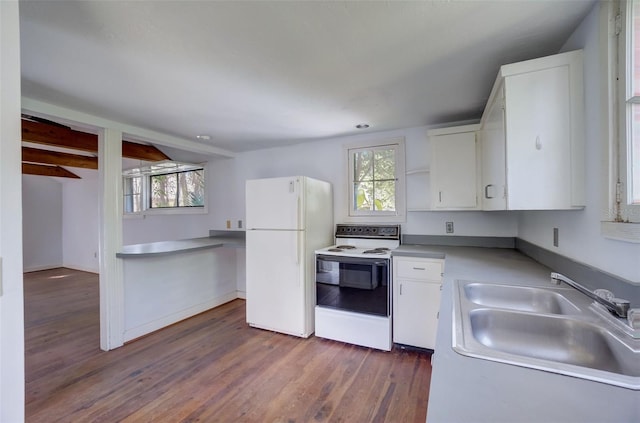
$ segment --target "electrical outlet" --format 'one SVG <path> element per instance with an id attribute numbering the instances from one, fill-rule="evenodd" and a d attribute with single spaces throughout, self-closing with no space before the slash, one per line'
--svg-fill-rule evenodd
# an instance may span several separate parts
<path id="1" fill-rule="evenodd" d="M 227 229 L 231 229 L 231 220 L 226 220 L 226 227 Z"/>
<path id="2" fill-rule="evenodd" d="M 242 220 L 238 220 L 237 222 L 237 226 L 239 229 L 243 227 L 243 225 Z"/>
<path id="3" fill-rule="evenodd" d="M 454 233 L 454 222 L 445 222 L 445 225 L 446 233 L 450 234 Z"/>
<path id="4" fill-rule="evenodd" d="M 553 245 L 554 247 L 558 247 L 559 243 L 559 232 L 558 228 L 553 228 Z"/>

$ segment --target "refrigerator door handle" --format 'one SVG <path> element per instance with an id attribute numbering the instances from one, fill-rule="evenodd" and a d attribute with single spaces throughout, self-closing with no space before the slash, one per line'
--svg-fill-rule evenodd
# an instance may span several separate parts
<path id="1" fill-rule="evenodd" d="M 296 229 L 298 230 L 302 229 L 301 226 L 301 211 L 302 213 L 301 206 L 301 201 L 300 196 L 297 197 L 297 201 L 296 224 Z"/>
<path id="2" fill-rule="evenodd" d="M 302 240 L 301 238 L 303 231 L 297 231 L 296 241 L 296 265 L 300 265 L 300 258 L 301 254 L 300 251 L 302 244 Z"/>

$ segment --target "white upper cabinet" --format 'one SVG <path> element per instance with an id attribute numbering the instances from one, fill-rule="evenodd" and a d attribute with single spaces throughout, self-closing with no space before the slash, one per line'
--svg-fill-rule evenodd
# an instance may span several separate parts
<path id="1" fill-rule="evenodd" d="M 501 85 L 498 90 L 493 102 L 489 104 L 483 116 L 484 120 L 482 126 L 482 130 L 480 134 L 481 142 L 482 180 L 482 187 L 481 191 L 482 199 L 482 206 L 483 210 L 505 210 L 506 206 L 506 155 L 504 117 L 504 105 L 503 86 Z"/>
<path id="2" fill-rule="evenodd" d="M 582 51 L 575 51 L 503 66 L 502 65 L 481 121 L 482 186 L 480 190 L 483 210 L 527 210 L 572 209 L 584 207 L 584 117 L 582 63 Z"/>
<path id="3" fill-rule="evenodd" d="M 431 146 L 430 168 L 431 174 L 431 204 L 433 210 L 468 210 L 479 209 L 478 192 L 479 173 L 478 152 L 476 137 L 479 125 L 466 125 L 450 128 L 431 130 L 427 133 Z"/>

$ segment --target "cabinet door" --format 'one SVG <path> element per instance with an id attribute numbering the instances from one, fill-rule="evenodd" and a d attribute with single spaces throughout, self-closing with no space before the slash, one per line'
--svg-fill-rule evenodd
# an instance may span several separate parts
<path id="1" fill-rule="evenodd" d="M 569 72 L 568 65 L 510 76 L 505 79 L 505 106 L 507 145 L 507 153 L 506 158 L 508 187 L 507 200 L 509 209 L 554 209 L 571 207 L 571 133 L 570 128 L 571 116 Z"/>
<path id="2" fill-rule="evenodd" d="M 482 185 L 481 196 L 483 210 L 506 210 L 506 168 L 505 153 L 506 147 L 505 132 L 503 88 L 501 87 L 498 92 L 494 101 L 489 107 L 486 120 L 481 131 Z"/>
<path id="3" fill-rule="evenodd" d="M 477 208 L 477 161 L 475 132 L 465 132 L 431 137 L 431 159 L 432 203 L 434 209 L 470 209 Z"/>
<path id="4" fill-rule="evenodd" d="M 435 342 L 441 291 L 441 284 L 421 281 L 407 280 L 394 281 L 395 286 L 394 295 L 393 328 L 393 341 L 402 344 L 431 349 L 435 348 Z"/>

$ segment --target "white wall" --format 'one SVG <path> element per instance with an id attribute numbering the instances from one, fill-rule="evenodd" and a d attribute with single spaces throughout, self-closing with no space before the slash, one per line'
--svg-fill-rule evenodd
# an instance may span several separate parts
<path id="1" fill-rule="evenodd" d="M 1 292 L 0 297 L 0 422 L 24 422 L 25 390 L 24 363 L 24 331 L 22 234 L 21 153 L 19 140 L 21 135 L 20 121 L 21 105 L 20 80 L 19 5 L 18 1 L 0 1 L 0 256 L 2 260 L 0 271 Z"/>
<path id="2" fill-rule="evenodd" d="M 23 255 L 24 271 L 28 272 L 59 267 L 63 265 L 62 240 L 63 235 L 62 224 L 63 205 L 62 200 L 62 184 L 55 178 L 31 175 L 22 175 L 23 246 Z"/>
<path id="3" fill-rule="evenodd" d="M 202 237 L 208 236 L 209 224 L 210 218 L 208 214 L 169 214 L 165 215 L 150 215 L 135 217 L 125 217 L 123 220 L 123 245 L 135 244 L 169 240 L 173 240 Z"/>
<path id="4" fill-rule="evenodd" d="M 224 229 L 225 218 L 244 215 L 244 181 L 248 179 L 280 176 L 303 175 L 331 182 L 334 190 L 334 221 L 338 223 L 347 221 L 348 191 L 345 144 L 367 140 L 383 140 L 401 136 L 405 138 L 406 158 L 407 169 L 429 168 L 429 152 L 425 126 L 401 130 L 330 139 L 285 147 L 248 152 L 241 154 L 233 161 L 228 160 L 223 163 L 219 161 L 213 163 L 213 167 L 222 166 L 225 170 L 225 179 L 233 178 L 224 186 L 217 186 L 215 195 L 224 199 L 217 203 L 212 228 Z M 485 212 L 408 212 L 407 221 L 401 225 L 403 233 L 441 235 L 445 234 L 445 221 L 454 221 L 456 235 L 517 236 L 517 218 L 516 214 Z M 409 191 L 407 197 L 424 194 L 420 192 Z M 428 190 L 428 186 L 421 189 Z"/>
<path id="5" fill-rule="evenodd" d="M 74 173 L 78 174 L 83 179 L 68 179 L 29 175 L 23 175 L 23 255 L 24 271 L 34 271 L 64 266 L 74 269 L 99 273 L 99 262 L 97 256 L 99 244 L 99 190 L 96 170 L 73 169 Z"/>
<path id="6" fill-rule="evenodd" d="M 65 180 L 62 184 L 62 205 L 63 209 L 62 218 L 62 243 L 63 265 L 69 268 L 97 273 L 99 273 L 99 260 L 97 255 L 99 246 L 99 200 L 100 194 L 98 176 L 98 172 L 94 170 L 72 169 L 83 179 L 73 179 Z"/>
<path id="7" fill-rule="evenodd" d="M 608 141 L 605 108 L 607 104 L 604 88 L 607 79 L 601 66 L 607 58 L 602 50 L 602 37 L 607 37 L 606 31 L 600 28 L 601 12 L 606 13 L 607 3 L 599 2 L 566 43 L 562 51 L 584 49 L 584 67 L 586 126 L 586 208 L 580 211 L 551 211 L 521 212 L 518 224 L 518 236 L 529 242 L 634 282 L 640 283 L 640 244 L 633 244 L 604 238 L 600 232 L 600 221 L 603 215 L 603 211 L 608 209 L 603 181 L 607 174 L 607 162 L 603 154 Z M 553 227 L 559 228 L 559 247 L 553 247 Z"/>

